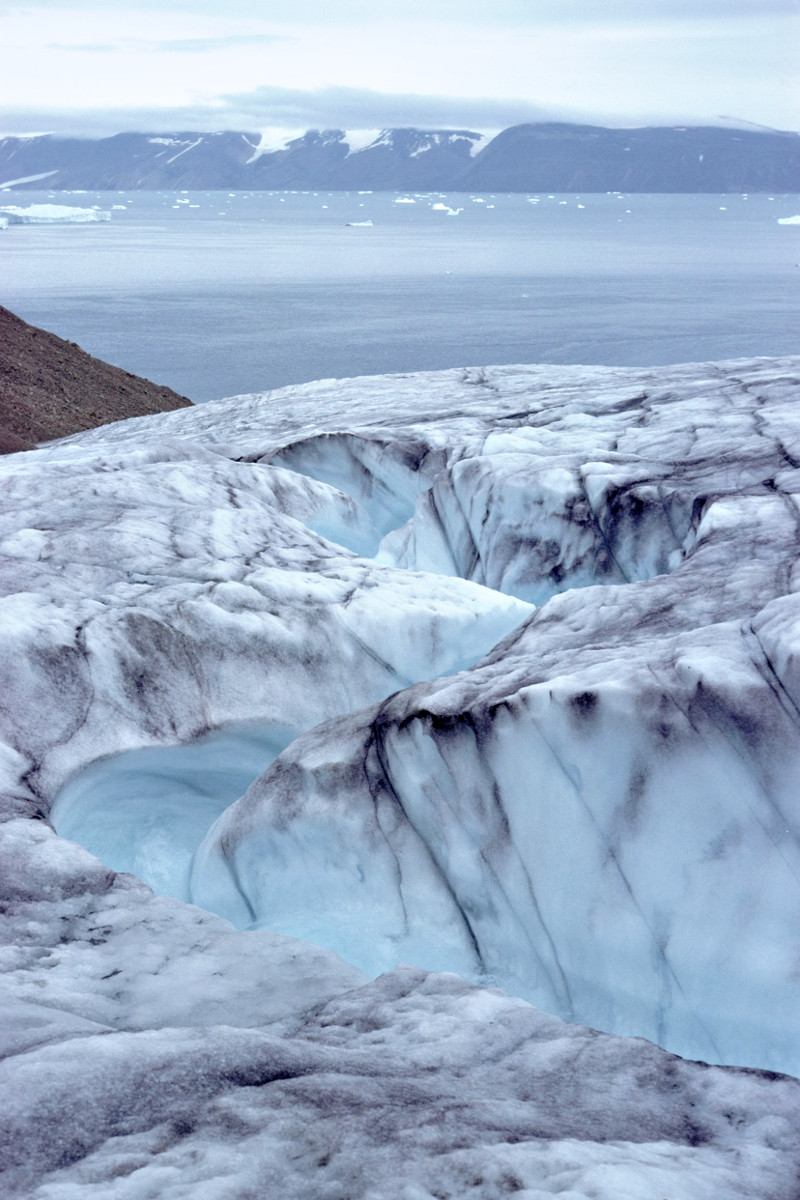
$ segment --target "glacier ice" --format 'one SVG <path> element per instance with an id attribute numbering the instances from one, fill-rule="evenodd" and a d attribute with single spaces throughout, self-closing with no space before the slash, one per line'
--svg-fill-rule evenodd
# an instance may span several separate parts
<path id="1" fill-rule="evenodd" d="M 799 360 L 786 358 L 653 369 L 505 367 L 321 383 L 120 423 L 0 460 L 0 671 L 0 868 L 4 1194 L 48 1199 L 163 1196 L 399 1197 L 532 1195 L 796 1198 L 800 1112 L 797 1081 L 753 1068 L 798 1071 L 798 619 L 795 589 L 800 485 Z M 654 1043 L 736 1068 L 678 1059 Z"/>

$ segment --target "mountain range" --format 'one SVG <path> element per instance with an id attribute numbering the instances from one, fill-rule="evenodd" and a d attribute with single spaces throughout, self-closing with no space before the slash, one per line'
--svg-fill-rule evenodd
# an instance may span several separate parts
<path id="1" fill-rule="evenodd" d="M 800 191 L 800 133 L 710 126 L 621 129 L 561 123 L 515 125 L 492 137 L 470 130 L 311 130 L 300 136 L 275 140 L 255 132 L 122 133 L 103 139 L 69 138 L 48 134 L 0 138 L 0 189 L 245 189 L 418 190 L 597 192 L 612 191 L 702 193 Z"/>

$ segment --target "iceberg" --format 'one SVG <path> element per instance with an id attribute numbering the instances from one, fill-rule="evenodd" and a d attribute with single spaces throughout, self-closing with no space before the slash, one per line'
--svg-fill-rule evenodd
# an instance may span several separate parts
<path id="1" fill-rule="evenodd" d="M 0 216 L 5 217 L 10 224 L 71 224 L 105 222 L 111 219 L 110 211 L 63 205 L 42 203 L 23 206 L 0 206 Z"/>
<path id="2" fill-rule="evenodd" d="M 800 524 L 800 358 L 642 369 L 511 366 L 333 381 L 240 397 L 110 425 L 1 459 L 0 570 L 0 868 L 4 1194 L 28 1198 L 214 1194 L 360 1197 L 365 1200 L 520 1193 L 786 1200 L 796 1194 L 800 1112 L 799 1068 L 797 956 L 800 864 L 797 550 Z M 179 792 L 164 755 L 196 753 L 198 786 Z"/>

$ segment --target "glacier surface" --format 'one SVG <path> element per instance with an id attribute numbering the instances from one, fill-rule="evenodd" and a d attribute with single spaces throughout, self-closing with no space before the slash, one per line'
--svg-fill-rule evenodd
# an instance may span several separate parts
<path id="1" fill-rule="evenodd" d="M 800 360 L 783 358 L 655 369 L 508 367 L 318 383 L 120 423 L 1 460 L 0 757 L 3 1030 L 4 1194 L 50 1200 L 97 1196 L 383 1198 L 538 1196 L 796 1199 L 800 1182 L 800 1086 L 779 1071 L 800 1072 L 798 803 Z"/>

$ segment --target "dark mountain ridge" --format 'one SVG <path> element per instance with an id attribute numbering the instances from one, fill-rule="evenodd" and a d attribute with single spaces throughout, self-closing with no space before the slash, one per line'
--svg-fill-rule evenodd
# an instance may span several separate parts
<path id="1" fill-rule="evenodd" d="M 312 130 L 277 147 L 265 147 L 258 133 L 236 132 L 124 133 L 96 140 L 41 135 L 0 139 L 0 188 L 73 190 L 168 189 L 241 189 L 420 190 L 639 192 L 800 192 L 800 133 L 705 126 L 618 129 L 551 122 L 513 126 L 489 140 L 471 130 L 387 129 L 365 140 L 343 130 Z"/>
<path id="2" fill-rule="evenodd" d="M 760 191 L 792 191 L 800 188 L 800 134 L 703 127 L 659 127 L 635 129 L 613 129 L 556 123 L 514 126 L 497 135 L 475 160 L 470 176 L 470 188 L 510 191 L 531 190 L 604 192 L 609 191 L 710 193 Z"/>

